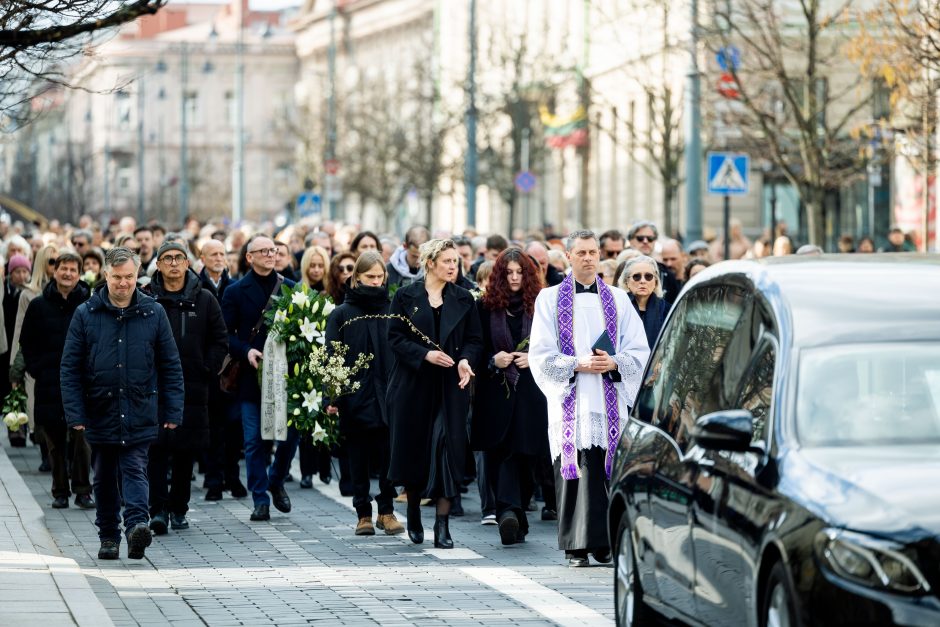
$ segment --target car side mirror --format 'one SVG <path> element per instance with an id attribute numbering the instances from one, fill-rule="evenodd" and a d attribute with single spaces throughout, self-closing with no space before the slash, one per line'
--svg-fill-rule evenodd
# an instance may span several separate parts
<path id="1" fill-rule="evenodd" d="M 698 418 L 691 432 L 693 441 L 700 447 L 707 450 L 741 452 L 750 451 L 753 434 L 753 417 L 750 411 L 744 410 L 723 410 L 704 415 Z"/>

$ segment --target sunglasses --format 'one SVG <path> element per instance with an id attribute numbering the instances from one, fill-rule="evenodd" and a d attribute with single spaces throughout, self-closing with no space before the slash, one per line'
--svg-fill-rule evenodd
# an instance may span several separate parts
<path id="1" fill-rule="evenodd" d="M 603 251 L 606 258 L 610 259 L 614 259 L 615 258 L 619 255 L 619 251 L 605 251 L 607 250 Z"/>
<path id="2" fill-rule="evenodd" d="M 73 246 L 77 248 L 81 248 L 87 246 L 88 244 L 87 242 L 79 241 L 74 241 L 74 240 L 71 242 Z"/>
<path id="3" fill-rule="evenodd" d="M 354 269 L 354 265 L 347 265 L 343 264 L 345 265 L 339 265 L 338 267 L 340 271 L 347 272 L 352 272 Z"/>
<path id="4" fill-rule="evenodd" d="M 57 260 L 58 259 L 52 258 L 51 258 L 47 260 L 47 264 L 50 266 L 54 266 Z"/>
<path id="5" fill-rule="evenodd" d="M 657 240 L 657 236 L 638 235 L 634 237 L 638 242 L 651 243 Z"/>
<path id="6" fill-rule="evenodd" d="M 648 282 L 652 282 L 656 278 L 654 274 L 646 272 L 648 273 L 635 273 L 630 276 L 631 279 L 636 282 L 640 282 L 642 280 Z"/>

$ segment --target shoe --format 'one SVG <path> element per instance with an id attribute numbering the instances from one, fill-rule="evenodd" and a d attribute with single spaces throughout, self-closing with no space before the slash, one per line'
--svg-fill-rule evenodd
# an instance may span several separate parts
<path id="1" fill-rule="evenodd" d="M 250 521 L 266 521 L 270 520 L 269 507 L 270 506 L 262 504 L 264 505 L 256 505 L 250 516 Z"/>
<path id="2" fill-rule="evenodd" d="M 449 515 L 437 515 L 434 526 L 434 544 L 435 548 L 448 549 L 452 549 L 454 545 L 449 532 Z"/>
<path id="3" fill-rule="evenodd" d="M 206 501 L 218 501 L 222 499 L 223 495 L 222 490 L 218 488 L 209 488 L 204 497 Z"/>
<path id="4" fill-rule="evenodd" d="M 534 498 L 532 498 L 529 503 L 526 509 L 527 512 L 534 512 L 539 510 L 539 508 Z"/>
<path id="5" fill-rule="evenodd" d="M 82 509 L 95 509 L 96 507 L 95 502 L 89 494 L 80 494 L 75 497 L 74 501 L 75 505 Z"/>
<path id="6" fill-rule="evenodd" d="M 591 554 L 597 562 L 603 564 L 607 564 L 611 562 L 611 554 L 609 550 L 605 550 L 607 551 L 595 552 Z"/>
<path id="7" fill-rule="evenodd" d="M 413 505 L 409 503 L 407 511 L 406 523 L 409 539 L 415 544 L 422 544 L 424 539 L 424 532 L 421 520 L 420 506 L 416 503 Z"/>
<path id="8" fill-rule="evenodd" d="M 154 535 L 161 536 L 167 534 L 168 530 L 168 516 L 166 512 L 159 512 L 151 517 L 149 528 L 153 533 Z"/>
<path id="9" fill-rule="evenodd" d="M 120 544 L 119 541 L 111 540 L 102 540 L 101 543 L 98 554 L 98 559 L 105 560 L 115 560 L 119 559 L 119 548 Z"/>
<path id="10" fill-rule="evenodd" d="M 481 521 L 481 525 L 488 526 L 494 526 L 498 524 L 496 518 L 495 514 L 487 514 L 482 517 Z"/>
<path id="11" fill-rule="evenodd" d="M 292 510 L 291 501 L 286 491 L 282 485 L 276 488 L 272 487 L 269 490 L 273 498 L 272 500 L 275 508 L 279 511 L 284 513 L 288 513 Z"/>
<path id="12" fill-rule="evenodd" d="M 232 498 L 243 498 L 247 496 L 247 490 L 238 478 L 237 479 L 233 482 L 229 482 L 226 488 L 231 494 Z"/>
<path id="13" fill-rule="evenodd" d="M 376 521 L 376 528 L 384 531 L 386 535 L 396 535 L 404 533 L 405 529 L 393 512 L 388 514 L 379 514 Z"/>
<path id="14" fill-rule="evenodd" d="M 128 558 L 133 559 L 142 559 L 145 555 L 145 549 L 152 544 L 152 535 L 151 530 L 146 523 L 138 523 L 128 534 Z"/>
<path id="15" fill-rule="evenodd" d="M 407 493 L 403 491 L 402 493 L 395 497 L 394 501 L 398 503 L 407 503 Z"/>
<path id="16" fill-rule="evenodd" d="M 288 473 L 284 480 L 285 483 L 293 482 L 295 480 L 294 479 L 291 473 Z"/>
<path id="17" fill-rule="evenodd" d="M 587 557 L 571 557 L 568 561 L 568 566 L 577 568 L 578 567 L 586 567 L 589 565 L 589 561 Z"/>
<path id="18" fill-rule="evenodd" d="M 557 521 L 558 518 L 556 510 L 545 507 L 543 507 L 541 513 L 541 521 Z"/>
<path id="19" fill-rule="evenodd" d="M 516 544 L 521 544 L 526 542 L 525 537 L 526 539 L 527 532 L 525 532 L 520 529 L 520 530 L 517 535 L 515 541 Z"/>
<path id="20" fill-rule="evenodd" d="M 185 514 L 171 514 L 170 521 L 171 529 L 176 530 L 183 530 L 188 529 L 190 525 L 186 518 Z"/>
<path id="21" fill-rule="evenodd" d="M 305 489 L 312 489 L 313 486 L 312 475 L 303 475 L 299 484 L 300 488 Z"/>
<path id="22" fill-rule="evenodd" d="M 51 472 L 51 464 L 47 459 L 43 459 L 38 469 L 39 472 Z"/>
<path id="23" fill-rule="evenodd" d="M 319 476 L 320 481 L 325 485 L 329 485 L 331 482 L 332 477 L 328 474 L 324 474 L 322 472 Z"/>
<path id="24" fill-rule="evenodd" d="M 375 535 L 375 528 L 372 524 L 371 515 L 366 517 L 360 517 L 355 530 L 355 536 L 371 536 Z"/>
<path id="25" fill-rule="evenodd" d="M 519 521 L 515 513 L 511 511 L 505 511 L 499 518 L 498 522 L 500 539 L 503 545 L 510 545 L 516 542 L 520 526 Z"/>
<path id="26" fill-rule="evenodd" d="M 55 497 L 51 505 L 52 508 L 61 509 L 69 507 L 69 503 L 68 498 L 64 496 Z"/>

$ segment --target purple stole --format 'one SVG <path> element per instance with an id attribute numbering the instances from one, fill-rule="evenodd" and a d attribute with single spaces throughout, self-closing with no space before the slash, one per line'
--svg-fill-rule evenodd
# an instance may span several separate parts
<path id="1" fill-rule="evenodd" d="M 575 432 L 575 416 L 577 380 L 565 396 L 563 402 L 563 418 L 561 458 L 560 468 L 563 479 L 570 480 L 579 478 Z M 557 303 L 560 352 L 568 356 L 575 356 L 573 321 L 575 291 L 573 274 L 569 274 L 560 286 Z M 620 424 L 617 394 L 614 384 L 609 377 L 603 377 L 603 382 L 607 424 L 607 452 L 605 462 L 606 475 L 609 480 L 611 475 L 613 456 L 620 438 Z M 613 293 L 598 275 L 597 283 L 607 331 L 613 344 L 617 346 L 617 311 Z"/>

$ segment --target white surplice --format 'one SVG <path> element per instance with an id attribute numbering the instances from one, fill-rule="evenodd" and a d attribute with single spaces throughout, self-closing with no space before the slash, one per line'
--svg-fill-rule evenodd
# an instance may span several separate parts
<path id="1" fill-rule="evenodd" d="M 567 356 L 561 352 L 558 329 L 558 285 L 541 291 L 537 297 L 529 347 L 529 362 L 535 381 L 548 400 L 548 436 L 553 461 L 560 455 L 562 445 L 563 399 L 572 385 L 577 385 L 575 418 L 576 422 L 575 447 L 580 450 L 596 447 L 607 449 L 607 422 L 602 374 L 578 373 L 571 383 L 578 360 L 592 355 L 591 348 L 606 328 L 600 294 L 582 293 L 574 295 L 573 338 L 576 356 Z M 614 383 L 617 392 L 621 431 L 635 400 L 650 351 L 643 324 L 624 290 L 610 286 L 617 309 L 618 337 L 612 338 L 617 353 L 613 355 L 622 381 Z"/>

